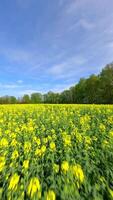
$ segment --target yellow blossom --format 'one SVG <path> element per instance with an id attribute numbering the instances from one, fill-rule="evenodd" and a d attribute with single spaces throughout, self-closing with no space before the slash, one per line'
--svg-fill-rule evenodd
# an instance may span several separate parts
<path id="1" fill-rule="evenodd" d="M 27 141 L 24 143 L 24 152 L 26 152 L 26 153 L 30 151 L 31 149 L 31 143 Z"/>
<path id="2" fill-rule="evenodd" d="M 112 138 L 113 137 L 113 130 L 109 132 L 109 134 Z"/>
<path id="3" fill-rule="evenodd" d="M 65 174 L 69 169 L 69 163 L 67 161 L 63 161 L 61 165 L 61 169 Z"/>
<path id="4" fill-rule="evenodd" d="M 41 149 L 42 155 L 46 150 L 46 146 L 44 145 L 42 145 Z"/>
<path id="5" fill-rule="evenodd" d="M 64 139 L 63 137 L 64 145 L 65 146 L 70 146 L 71 144 L 71 136 L 69 135 L 65 135 Z"/>
<path id="6" fill-rule="evenodd" d="M 41 144 L 40 138 L 36 138 L 35 141 L 39 147 L 40 143 Z"/>
<path id="7" fill-rule="evenodd" d="M 78 164 L 71 166 L 71 170 L 76 179 L 78 180 L 77 184 L 79 187 L 79 182 L 82 183 L 83 183 L 84 179 L 84 173 L 80 165 Z"/>
<path id="8" fill-rule="evenodd" d="M 5 157 L 1 156 L 0 159 L 0 172 L 2 172 L 5 166 L 5 161 L 6 163 Z"/>
<path id="9" fill-rule="evenodd" d="M 54 151 L 56 148 L 56 146 L 54 142 L 51 142 L 50 145 L 50 149 Z"/>
<path id="10" fill-rule="evenodd" d="M 42 154 L 42 153 L 41 149 L 37 148 L 35 152 L 36 157 L 37 156 L 41 156 Z"/>
<path id="11" fill-rule="evenodd" d="M 47 194 L 46 200 L 55 200 L 56 198 L 55 192 L 53 190 L 49 190 Z"/>
<path id="12" fill-rule="evenodd" d="M 12 153 L 12 157 L 10 158 L 14 159 L 16 159 L 20 156 L 19 155 L 17 150 L 16 150 Z"/>
<path id="13" fill-rule="evenodd" d="M 37 193 L 37 195 L 39 191 L 40 193 L 41 186 L 38 178 L 37 177 L 33 177 L 33 179 L 32 177 L 28 186 L 27 192 L 28 194 L 31 198 Z"/>
<path id="14" fill-rule="evenodd" d="M 16 190 L 19 182 L 20 177 L 19 176 L 16 172 L 14 175 L 12 175 L 10 180 L 8 189 L 11 190 Z"/>
<path id="15" fill-rule="evenodd" d="M 99 126 L 99 130 L 102 132 L 105 132 L 106 128 L 104 124 L 100 124 Z"/>
<path id="16" fill-rule="evenodd" d="M 14 138 L 11 143 L 11 146 L 16 146 L 17 144 L 17 142 Z"/>
<path id="17" fill-rule="evenodd" d="M 9 146 L 8 145 L 8 142 L 6 138 L 2 138 L 0 142 L 0 146 L 5 147 Z"/>
<path id="18" fill-rule="evenodd" d="M 28 169 L 29 165 L 29 160 L 24 160 L 23 164 L 23 168 Z"/>

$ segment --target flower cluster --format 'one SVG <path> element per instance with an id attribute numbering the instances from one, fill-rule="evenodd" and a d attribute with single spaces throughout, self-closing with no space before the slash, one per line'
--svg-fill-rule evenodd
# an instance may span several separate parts
<path id="1" fill-rule="evenodd" d="M 89 199 L 113 199 L 113 129 L 113 106 L 105 105 L 107 106 L 85 105 L 10 105 L 6 106 L 2 105 L 0 108 L 0 199 L 4 200 L 8 199 L 9 200 L 36 200 L 40 199 L 44 200 L 71 199 L 71 200 L 80 199 L 84 200 Z"/>

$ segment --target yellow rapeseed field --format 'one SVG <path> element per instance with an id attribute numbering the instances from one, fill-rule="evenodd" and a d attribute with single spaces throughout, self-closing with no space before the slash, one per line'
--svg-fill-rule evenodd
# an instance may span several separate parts
<path id="1" fill-rule="evenodd" d="M 113 200 L 113 106 L 95 105 L 43 105 L 4 105 L 0 106 L 0 200 L 36 200 L 40 199 L 45 200 Z"/>

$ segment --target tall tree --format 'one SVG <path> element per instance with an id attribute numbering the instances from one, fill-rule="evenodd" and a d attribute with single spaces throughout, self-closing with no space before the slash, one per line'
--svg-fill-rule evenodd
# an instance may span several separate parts
<path id="1" fill-rule="evenodd" d="M 99 77 L 95 75 L 91 75 L 87 80 L 86 78 L 85 87 L 84 85 L 85 93 L 85 99 L 84 97 L 85 103 L 99 103 L 100 100 L 99 95 L 99 91 L 100 93 L 99 88 Z"/>
<path id="2" fill-rule="evenodd" d="M 25 94 L 22 98 L 22 102 L 27 104 L 30 103 L 30 96 L 27 94 Z"/>
<path id="3" fill-rule="evenodd" d="M 110 64 L 109 64 L 104 68 L 100 74 L 100 84 L 99 88 L 100 87 L 101 103 L 107 103 L 105 104 L 109 103 L 113 103 L 113 63 L 112 63 Z"/>
<path id="4" fill-rule="evenodd" d="M 35 103 L 42 103 L 42 94 L 40 93 L 32 93 L 31 96 L 31 103 L 37 104 Z"/>

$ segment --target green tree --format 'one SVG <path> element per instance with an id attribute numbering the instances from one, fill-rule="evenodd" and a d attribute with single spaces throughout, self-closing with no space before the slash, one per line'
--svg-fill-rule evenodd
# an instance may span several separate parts
<path id="1" fill-rule="evenodd" d="M 54 93 L 50 91 L 48 93 L 44 95 L 44 102 L 47 103 L 53 104 L 58 103 L 59 103 L 60 96 L 59 93 Z"/>
<path id="2" fill-rule="evenodd" d="M 100 74 L 100 85 L 101 101 L 103 103 L 107 103 L 105 104 L 109 103 L 113 103 L 113 63 L 109 64 L 104 68 Z"/>
<path id="3" fill-rule="evenodd" d="M 76 96 L 75 97 L 75 103 L 82 104 L 82 103 L 86 103 L 85 100 L 86 102 L 85 97 L 86 97 L 85 94 L 85 88 L 86 80 L 82 78 L 82 80 L 81 78 L 79 82 L 75 87 L 75 92 Z"/>
<path id="4" fill-rule="evenodd" d="M 86 78 L 84 89 L 85 89 L 85 93 L 84 102 L 87 103 L 99 103 L 100 101 L 100 96 L 99 91 L 100 93 L 99 88 L 99 77 L 95 75 L 91 75 L 87 80 Z"/>
<path id="5" fill-rule="evenodd" d="M 17 100 L 15 96 L 10 96 L 9 99 L 9 103 L 12 104 L 16 104 L 17 102 Z"/>
<path id="6" fill-rule="evenodd" d="M 30 103 L 30 96 L 27 94 L 25 94 L 22 98 L 22 102 L 24 103 L 28 103 L 26 104 Z"/>
<path id="7" fill-rule="evenodd" d="M 42 103 L 42 94 L 40 93 L 32 93 L 31 96 L 31 103 L 35 104 L 38 103 Z"/>

